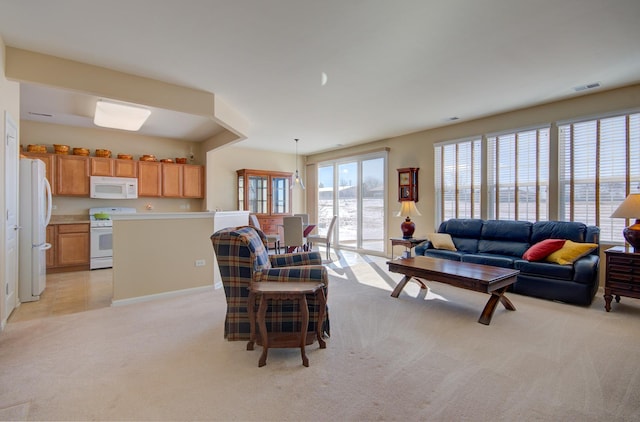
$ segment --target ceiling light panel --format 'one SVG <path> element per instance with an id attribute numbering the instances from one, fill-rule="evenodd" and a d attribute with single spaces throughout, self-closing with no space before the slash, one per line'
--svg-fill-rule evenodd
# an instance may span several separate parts
<path id="1" fill-rule="evenodd" d="M 94 122 L 97 126 L 132 131 L 138 131 L 145 122 L 151 113 L 149 109 L 128 105 L 110 102 L 102 100 L 98 100 L 96 104 L 96 111 L 94 117 Z"/>

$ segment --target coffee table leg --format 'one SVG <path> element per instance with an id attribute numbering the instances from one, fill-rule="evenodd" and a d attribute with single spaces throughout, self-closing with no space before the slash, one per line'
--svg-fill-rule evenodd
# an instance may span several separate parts
<path id="1" fill-rule="evenodd" d="M 421 289 L 427 289 L 427 286 L 420 280 L 411 276 L 409 276 L 405 275 L 392 292 L 391 297 L 397 298 L 407 283 L 411 280 L 415 281 L 419 285 Z"/>
<path id="2" fill-rule="evenodd" d="M 502 302 L 506 309 L 510 310 L 515 311 L 515 307 L 504 295 L 505 291 L 509 288 L 506 285 L 505 287 L 495 291 L 491 292 L 491 295 L 484 308 L 478 321 L 480 323 L 485 325 L 489 325 L 498 302 Z"/>

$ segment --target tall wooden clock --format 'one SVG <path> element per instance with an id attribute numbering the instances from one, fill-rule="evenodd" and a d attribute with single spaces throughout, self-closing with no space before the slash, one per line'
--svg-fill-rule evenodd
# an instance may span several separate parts
<path id="1" fill-rule="evenodd" d="M 411 201 L 418 202 L 418 174 L 419 168 L 401 168 L 397 170 L 398 172 L 398 201 Z"/>

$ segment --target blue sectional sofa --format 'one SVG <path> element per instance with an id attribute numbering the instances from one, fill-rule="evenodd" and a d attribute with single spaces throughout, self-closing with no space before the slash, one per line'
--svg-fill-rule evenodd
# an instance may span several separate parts
<path id="1" fill-rule="evenodd" d="M 568 265 L 542 261 L 529 261 L 522 258 L 523 254 L 533 245 L 546 239 L 565 239 L 574 242 L 599 244 L 599 228 L 576 222 L 548 221 L 535 222 L 470 219 L 451 219 L 441 223 L 437 233 L 449 233 L 456 250 L 436 249 L 430 240 L 415 247 L 415 254 L 494 266 L 519 269 L 520 273 L 511 290 L 516 293 L 580 305 L 590 305 L 598 288 L 599 252 L 598 248 Z"/>

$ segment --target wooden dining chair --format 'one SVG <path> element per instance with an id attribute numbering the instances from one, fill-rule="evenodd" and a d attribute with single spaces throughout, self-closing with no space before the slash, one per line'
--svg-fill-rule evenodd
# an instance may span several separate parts
<path id="1" fill-rule="evenodd" d="M 307 240 L 308 244 L 313 245 L 313 243 L 325 243 L 326 247 L 326 255 L 327 259 L 330 259 L 330 248 L 332 237 L 333 237 L 334 227 L 338 216 L 334 215 L 328 227 L 327 231 L 325 235 L 315 234 L 311 234 L 307 236 Z"/>
<path id="2" fill-rule="evenodd" d="M 305 245 L 305 240 L 303 230 L 302 216 L 288 216 L 287 217 L 283 217 L 284 243 L 286 251 L 296 250 L 298 249 L 303 250 Z"/>
<path id="3" fill-rule="evenodd" d="M 267 244 L 274 243 L 274 249 L 276 254 L 280 254 L 280 234 L 268 234 L 264 233 L 266 237 Z M 259 220 L 255 214 L 249 214 L 249 220 L 250 226 L 262 231 Z"/>

